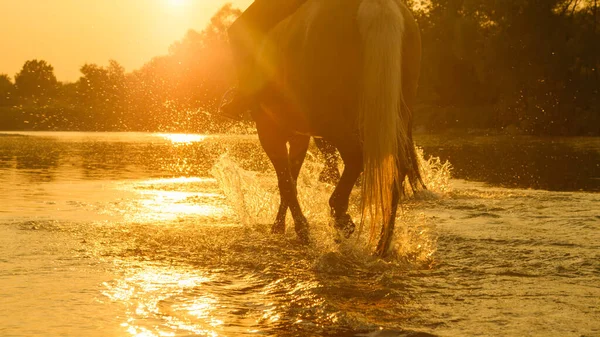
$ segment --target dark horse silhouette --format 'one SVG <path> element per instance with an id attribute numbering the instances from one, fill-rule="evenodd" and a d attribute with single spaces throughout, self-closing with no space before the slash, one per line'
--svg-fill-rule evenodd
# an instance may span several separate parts
<path id="1" fill-rule="evenodd" d="M 345 165 L 342 175 L 329 201 L 336 228 L 344 230 L 348 237 L 356 227 L 347 212 L 350 193 L 359 175 L 363 172 L 362 191 L 362 219 L 369 218 L 371 238 L 375 237 L 377 228 L 381 227 L 376 253 L 383 256 L 390 247 L 398 205 L 406 179 L 413 190 L 423 185 L 412 137 L 412 108 L 415 98 L 420 66 L 420 35 L 415 21 L 408 9 L 400 0 L 309 0 L 297 12 L 274 29 L 265 45 L 259 62 L 264 76 L 264 88 L 258 95 L 260 106 L 253 114 L 261 144 L 274 166 L 277 175 L 281 201 L 272 232 L 282 234 L 285 230 L 285 216 L 289 207 L 293 217 L 297 236 L 301 242 L 309 242 L 309 226 L 297 199 L 296 181 L 308 148 L 310 136 L 321 137 L 338 149 Z"/>

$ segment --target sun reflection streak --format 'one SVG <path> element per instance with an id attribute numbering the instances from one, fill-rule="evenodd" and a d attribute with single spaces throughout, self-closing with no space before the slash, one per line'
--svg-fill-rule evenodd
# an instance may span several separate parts
<path id="1" fill-rule="evenodd" d="M 172 221 L 190 217 L 200 218 L 223 219 L 229 212 L 223 201 L 223 197 L 216 189 L 217 184 L 215 180 L 210 178 L 188 177 L 153 179 L 143 181 L 121 184 L 120 189 L 134 194 L 133 203 L 128 203 L 128 208 L 122 211 L 123 216 L 126 221 L 140 223 Z"/>
<path id="2" fill-rule="evenodd" d="M 172 142 L 175 143 L 190 144 L 196 142 L 202 142 L 209 136 L 197 134 L 187 134 L 165 133 L 159 133 L 155 135 L 162 138 L 163 138 Z"/>
<path id="3" fill-rule="evenodd" d="M 141 193 L 142 200 L 140 200 L 141 207 L 140 212 L 134 215 L 132 220 L 139 222 L 146 220 L 174 220 L 183 216 L 190 216 L 194 215 L 206 217 L 219 217 L 223 216 L 224 210 L 218 206 L 209 204 L 198 204 L 194 202 L 195 197 L 197 198 L 208 197 L 197 193 L 177 192 L 153 191 L 147 191 Z"/>
<path id="4" fill-rule="evenodd" d="M 173 301 L 183 293 L 191 291 L 210 281 L 210 277 L 199 275 L 193 270 L 180 269 L 175 267 L 165 268 L 146 266 L 141 270 L 113 284 L 105 283 L 107 290 L 102 293 L 112 300 L 124 304 L 128 307 L 126 322 L 121 324 L 129 335 L 136 337 L 148 337 L 175 336 L 177 330 L 186 331 L 190 333 L 209 336 L 219 336 L 213 328 L 220 326 L 224 322 L 211 317 L 218 304 L 218 299 L 205 296 L 195 298 L 191 306 L 172 305 Z M 192 323 L 191 318 L 199 318 L 206 322 L 205 326 Z M 162 324 L 150 326 L 143 326 L 149 321 L 159 321 L 164 320 Z"/>
<path id="5" fill-rule="evenodd" d="M 194 300 L 192 304 L 184 308 L 189 314 L 197 318 L 208 318 L 210 314 L 210 311 L 217 301 L 213 298 L 208 297 L 204 296 L 206 297 L 201 297 Z"/>

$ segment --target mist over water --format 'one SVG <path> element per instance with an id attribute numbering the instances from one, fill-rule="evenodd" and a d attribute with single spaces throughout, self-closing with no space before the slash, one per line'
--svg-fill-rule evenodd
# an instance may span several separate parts
<path id="1" fill-rule="evenodd" d="M 204 136 L 198 135 L 33 133 L 0 136 L 0 292 L 1 302 L 0 335 L 13 336 L 79 335 L 84 336 L 216 336 L 270 335 L 285 336 L 401 336 L 528 335 L 559 336 L 600 335 L 598 301 L 600 297 L 598 193 L 514 189 L 451 178 L 445 159 L 429 161 L 425 174 L 429 189 L 404 202 L 395 239 L 394 256 L 386 261 L 372 257 L 367 235 L 335 243 L 336 233 L 329 222 L 327 200 L 334 187 L 317 181 L 322 164 L 317 150 L 311 149 L 299 180 L 299 198 L 311 226 L 311 244 L 298 245 L 290 218 L 286 235 L 269 235 L 279 199 L 275 175 L 254 136 Z M 457 150 L 440 154 L 455 158 L 469 157 L 457 149 L 464 143 L 421 139 L 426 159 L 436 148 Z M 359 200 L 355 190 L 351 200 L 351 214 L 357 220 Z M 598 144 L 585 147 L 587 157 L 600 154 Z M 452 172 L 465 171 L 465 166 L 453 166 Z M 596 169 L 580 165 L 583 173 Z M 504 148 L 502 140 L 492 146 Z"/>

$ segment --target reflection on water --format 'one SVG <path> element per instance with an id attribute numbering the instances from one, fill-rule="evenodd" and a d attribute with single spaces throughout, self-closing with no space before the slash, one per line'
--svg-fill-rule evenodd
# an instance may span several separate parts
<path id="1" fill-rule="evenodd" d="M 204 217 L 221 220 L 226 214 L 222 204 L 223 197 L 218 193 L 218 187 L 215 180 L 211 178 L 191 178 L 182 177 L 169 179 L 154 179 L 131 183 L 122 183 L 118 188 L 133 195 L 133 201 L 129 203 L 130 209 L 118 210 L 124 213 L 124 220 L 134 222 L 171 221 L 194 217 L 196 219 Z"/>
<path id="2" fill-rule="evenodd" d="M 209 321 L 208 327 L 213 328 L 223 323 L 211 318 L 211 312 L 215 310 L 215 299 L 206 296 L 193 299 L 192 304 L 182 305 L 170 305 L 170 299 L 186 291 L 200 287 L 211 279 L 199 275 L 192 270 L 186 272 L 181 268 L 163 268 L 151 266 L 147 266 L 140 270 L 129 267 L 124 270 L 135 270 L 134 274 L 109 283 L 105 283 L 107 290 L 103 292 L 109 299 L 126 304 L 127 308 L 126 321 L 122 322 L 121 326 L 125 327 L 127 332 L 133 336 L 175 336 L 174 330 L 185 331 L 189 333 L 205 335 L 219 335 L 214 331 L 204 328 L 197 323 L 193 325 L 189 324 L 190 317 L 198 318 Z M 148 328 L 147 320 L 157 320 L 158 325 Z M 166 314 L 170 314 L 167 320 L 162 319 Z M 164 307 L 171 307 L 164 312 Z"/>
<path id="3" fill-rule="evenodd" d="M 301 204 L 310 222 L 312 242 L 307 246 L 298 245 L 292 229 L 282 236 L 268 234 L 278 201 L 275 177 L 255 137 L 115 133 L 26 133 L 0 136 L 0 313 L 0 336 L 238 336 L 251 335 L 296 336 L 417 336 L 526 335 L 555 336 L 600 334 L 598 306 L 600 276 L 598 193 L 508 189 L 497 186 L 539 187 L 554 190 L 597 190 L 599 142 L 585 139 L 547 141 L 530 138 L 452 138 L 420 137 L 426 153 L 449 158 L 457 176 L 484 182 L 488 185 L 461 180 L 449 181 L 447 166 L 433 160 L 425 173 L 432 190 L 404 203 L 395 240 L 396 257 L 386 261 L 371 257 L 366 237 L 336 243 L 336 234 L 329 222 L 327 200 L 333 188 L 316 180 L 322 163 L 313 148 L 298 182 Z M 361 202 L 353 193 L 350 210 L 356 216 Z"/>
<path id="4" fill-rule="evenodd" d="M 34 132 L 23 135 L 2 133 L 0 137 L 0 168 L 17 168 L 19 173 L 34 181 L 39 181 L 40 176 L 48 176 L 44 181 L 67 178 L 71 176 L 88 180 L 95 179 L 109 180 L 114 179 L 137 179 L 147 177 L 156 178 L 177 176 L 200 177 L 210 176 L 209 171 L 222 153 L 228 152 L 234 155 L 244 154 L 242 164 L 255 169 L 268 169 L 270 164 L 257 143 L 255 137 L 227 137 L 204 142 L 211 137 L 200 135 L 170 134 L 88 133 L 50 132 Z M 66 176 L 55 177 L 58 172 Z"/>
<path id="5" fill-rule="evenodd" d="M 121 324 L 133 336 L 169 336 L 190 335 L 213 336 L 253 335 L 266 333 L 264 328 L 278 321 L 279 315 L 276 311 L 276 305 L 267 293 L 260 291 L 260 284 L 250 276 L 230 275 L 226 280 L 214 275 L 203 276 L 196 270 L 181 266 L 169 267 L 145 266 L 140 270 L 127 266 L 126 270 L 134 270 L 133 274 L 115 282 L 105 284 L 106 288 L 105 295 L 113 300 L 127 304 L 127 312 L 126 321 Z M 153 325 L 149 325 L 148 320 L 157 322 Z"/>
<path id="6" fill-rule="evenodd" d="M 453 176 L 457 178 L 488 183 L 492 185 L 510 187 L 541 189 L 555 191 L 600 191 L 600 138 L 548 138 L 503 136 L 487 137 L 478 136 L 462 137 L 421 136 L 417 138 L 417 143 L 425 148 L 427 153 L 438 156 L 443 160 L 449 160 L 454 168 Z"/>
<path id="7" fill-rule="evenodd" d="M 206 139 L 207 137 L 206 135 L 190 134 L 166 134 L 160 133 L 156 136 L 161 137 L 167 139 L 171 141 L 176 144 L 190 144 L 196 142 L 200 142 Z"/>
<path id="8" fill-rule="evenodd" d="M 81 175 L 86 179 L 113 179 L 149 177 L 155 178 L 176 176 L 197 177 L 207 177 L 219 156 L 226 151 L 236 158 L 243 169 L 257 171 L 269 170 L 271 165 L 253 136 L 217 137 L 189 134 L 90 133 L 68 133 L 36 132 L 18 134 L 5 132 L 0 138 L 0 168 L 15 168 L 32 182 L 47 182 L 55 180 L 57 172 Z M 600 191 L 600 140 L 593 138 L 546 138 L 502 136 L 488 137 L 476 136 L 466 137 L 418 135 L 417 142 L 427 153 L 452 162 L 455 178 L 479 181 L 499 186 L 565 191 L 581 190 Z"/>

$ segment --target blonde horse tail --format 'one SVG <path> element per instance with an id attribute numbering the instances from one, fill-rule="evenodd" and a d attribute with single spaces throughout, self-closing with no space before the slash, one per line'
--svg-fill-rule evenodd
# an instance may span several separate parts
<path id="1" fill-rule="evenodd" d="M 393 0 L 362 0 L 358 12 L 358 24 L 364 48 L 364 70 L 359 115 L 359 127 L 363 148 L 362 214 L 364 220 L 367 214 L 370 216 L 370 239 L 374 239 L 379 222 L 383 224 L 383 235 L 391 235 L 390 217 L 392 209 L 392 198 L 393 188 L 402 194 L 402 182 L 398 179 L 401 168 L 411 162 L 414 151 L 408 127 L 410 118 L 410 114 L 404 102 L 402 90 L 402 39 L 404 32 L 404 19 L 397 3 Z"/>

